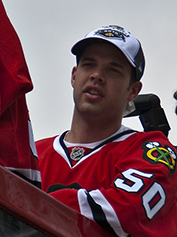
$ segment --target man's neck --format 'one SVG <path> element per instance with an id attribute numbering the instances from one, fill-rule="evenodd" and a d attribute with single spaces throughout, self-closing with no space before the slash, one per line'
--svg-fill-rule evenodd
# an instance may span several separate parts
<path id="1" fill-rule="evenodd" d="M 113 134 L 120 128 L 121 124 L 116 121 L 116 124 L 114 121 L 114 123 L 110 121 L 108 124 L 108 122 L 104 122 L 104 119 L 100 120 L 101 119 L 98 120 L 94 119 L 94 121 L 82 119 L 74 116 L 73 119 L 71 129 L 68 134 L 67 133 L 66 139 L 68 142 L 77 143 L 89 143 L 99 141 L 104 139 L 112 135 Z"/>

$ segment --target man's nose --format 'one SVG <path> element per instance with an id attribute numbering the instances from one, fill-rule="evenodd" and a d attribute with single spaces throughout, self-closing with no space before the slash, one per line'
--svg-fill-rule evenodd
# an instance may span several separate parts
<path id="1" fill-rule="evenodd" d="M 100 69 L 100 71 L 96 70 L 98 71 L 94 71 L 90 76 L 90 80 L 94 82 L 95 83 L 104 83 L 105 81 L 105 79 L 103 74 Z"/>

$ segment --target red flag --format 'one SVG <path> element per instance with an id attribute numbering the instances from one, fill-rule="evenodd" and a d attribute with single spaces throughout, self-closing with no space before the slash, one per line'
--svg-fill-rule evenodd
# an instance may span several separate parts
<path id="1" fill-rule="evenodd" d="M 26 103 L 25 94 L 33 88 L 29 73 L 24 56 L 20 41 L 6 13 L 1 0 L 0 1 L 0 165 L 1 165 L 23 177 L 38 186 L 40 185 L 41 178 L 38 166 L 38 161 L 31 128 L 28 111 Z"/>

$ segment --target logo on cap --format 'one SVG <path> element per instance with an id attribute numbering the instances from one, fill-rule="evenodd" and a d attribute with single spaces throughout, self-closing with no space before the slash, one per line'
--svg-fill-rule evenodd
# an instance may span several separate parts
<path id="1" fill-rule="evenodd" d="M 112 25 L 108 26 L 105 26 L 104 29 L 100 29 L 94 33 L 97 35 L 99 35 L 111 38 L 115 38 L 123 40 L 125 42 L 126 37 L 129 37 L 130 36 L 129 33 L 125 32 L 124 28 L 123 28 L 119 26 Z"/>

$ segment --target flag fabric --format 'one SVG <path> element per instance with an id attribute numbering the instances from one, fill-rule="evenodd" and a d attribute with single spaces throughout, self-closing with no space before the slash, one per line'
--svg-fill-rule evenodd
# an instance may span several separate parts
<path id="1" fill-rule="evenodd" d="M 41 177 L 38 165 L 38 160 L 31 127 L 25 94 L 33 89 L 33 86 L 25 59 L 19 38 L 6 13 L 2 1 L 0 0 L 0 165 L 5 167 L 10 170 L 39 187 L 41 182 Z"/>

